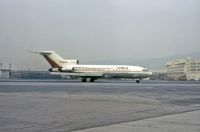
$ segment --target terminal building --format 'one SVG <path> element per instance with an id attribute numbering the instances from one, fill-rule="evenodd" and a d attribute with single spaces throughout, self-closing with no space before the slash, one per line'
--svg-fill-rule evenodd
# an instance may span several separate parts
<path id="1" fill-rule="evenodd" d="M 0 69 L 0 79 L 6 79 L 10 78 L 10 70 L 8 69 Z"/>
<path id="2" fill-rule="evenodd" d="M 173 60 L 167 63 L 166 64 L 165 66 L 166 70 L 167 78 L 171 80 L 200 80 L 200 59 L 197 59 L 188 58 L 184 59 L 179 59 Z"/>

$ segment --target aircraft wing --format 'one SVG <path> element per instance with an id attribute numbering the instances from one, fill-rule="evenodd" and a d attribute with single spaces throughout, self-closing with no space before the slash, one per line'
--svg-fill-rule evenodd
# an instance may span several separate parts
<path id="1" fill-rule="evenodd" d="M 67 73 L 61 72 L 63 73 L 59 72 L 53 72 L 50 74 L 61 75 L 71 76 L 80 77 L 89 77 L 87 78 L 92 77 L 100 78 L 104 76 L 104 74 L 102 73 Z"/>

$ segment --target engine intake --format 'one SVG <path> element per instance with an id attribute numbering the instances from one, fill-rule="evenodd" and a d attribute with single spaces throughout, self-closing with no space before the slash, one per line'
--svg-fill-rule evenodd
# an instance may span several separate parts
<path id="1" fill-rule="evenodd" d="M 79 64 L 79 60 L 75 59 L 73 60 L 66 60 L 67 62 L 67 64 Z"/>

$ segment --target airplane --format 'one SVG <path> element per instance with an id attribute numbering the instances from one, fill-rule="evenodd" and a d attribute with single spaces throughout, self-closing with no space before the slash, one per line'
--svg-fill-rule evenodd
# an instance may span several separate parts
<path id="1" fill-rule="evenodd" d="M 77 77 L 81 78 L 82 83 L 83 82 L 87 82 L 88 78 L 90 82 L 94 82 L 96 80 L 100 78 L 126 78 L 135 79 L 136 81 L 136 83 L 140 83 L 140 80 L 144 79 L 142 78 L 147 78 L 151 76 L 152 76 L 152 72 L 149 71 L 145 68 L 137 66 L 123 65 L 85 65 L 79 64 L 79 60 L 75 59 L 64 59 L 55 52 L 53 51 L 42 51 L 38 52 L 34 52 L 34 53 L 38 53 L 44 57 L 48 62 L 51 66 L 51 67 L 49 70 L 50 72 L 54 74 L 58 74 L 63 73 L 68 76 Z"/>

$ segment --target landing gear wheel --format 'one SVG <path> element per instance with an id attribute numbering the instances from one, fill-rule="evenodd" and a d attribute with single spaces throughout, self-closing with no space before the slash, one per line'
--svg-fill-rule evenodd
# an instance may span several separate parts
<path id="1" fill-rule="evenodd" d="M 140 80 L 136 80 L 136 83 L 140 83 Z"/>
<path id="2" fill-rule="evenodd" d="M 91 77 L 90 82 L 94 82 L 95 80 L 96 79 L 92 78 Z"/>
<path id="3" fill-rule="evenodd" d="M 81 80 L 82 82 L 86 82 L 87 80 L 87 78 L 82 78 Z"/>

